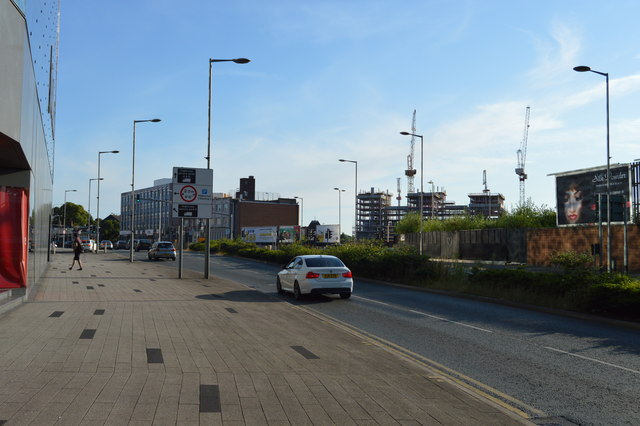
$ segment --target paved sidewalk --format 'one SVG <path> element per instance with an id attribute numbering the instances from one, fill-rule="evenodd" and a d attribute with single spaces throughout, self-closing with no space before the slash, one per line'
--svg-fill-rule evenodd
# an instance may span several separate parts
<path id="1" fill-rule="evenodd" d="M 60 252 L 54 256 L 45 279 L 29 302 L 0 316 L 0 424 L 122 425 L 259 424 L 325 425 L 372 424 L 498 425 L 529 424 L 526 420 L 464 391 L 429 370 L 371 342 L 324 321 L 276 297 L 268 296 L 231 281 L 215 278 L 208 280 L 186 271 L 187 279 L 177 280 L 175 271 L 158 262 L 131 262 L 115 253 L 83 255 L 84 270 L 68 270 L 72 255 Z"/>

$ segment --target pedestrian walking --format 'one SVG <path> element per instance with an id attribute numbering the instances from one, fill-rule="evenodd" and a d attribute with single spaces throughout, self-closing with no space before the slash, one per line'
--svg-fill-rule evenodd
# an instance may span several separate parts
<path id="1" fill-rule="evenodd" d="M 82 270 L 82 264 L 80 258 L 80 256 L 83 250 L 82 243 L 82 242 L 79 237 L 78 233 L 74 233 L 74 240 L 72 246 L 74 254 L 74 256 L 72 264 L 69 268 L 69 270 L 72 270 L 77 260 L 79 266 L 78 270 Z"/>

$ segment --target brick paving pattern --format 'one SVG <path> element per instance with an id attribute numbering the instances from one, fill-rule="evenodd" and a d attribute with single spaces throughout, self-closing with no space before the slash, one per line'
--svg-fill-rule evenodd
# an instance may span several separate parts
<path id="1" fill-rule="evenodd" d="M 115 253 L 84 256 L 83 271 L 67 270 L 72 255 L 60 252 L 54 256 L 45 279 L 28 302 L 0 316 L 0 424 L 15 425 L 150 425 L 241 425 L 248 424 L 291 425 L 368 425 L 372 424 L 497 425 L 530 424 L 523 419 L 465 392 L 427 369 L 307 313 L 278 298 L 258 292 L 234 282 L 217 278 L 205 280 L 187 271 L 188 279 L 177 280 L 176 272 L 158 262 L 129 262 Z"/>

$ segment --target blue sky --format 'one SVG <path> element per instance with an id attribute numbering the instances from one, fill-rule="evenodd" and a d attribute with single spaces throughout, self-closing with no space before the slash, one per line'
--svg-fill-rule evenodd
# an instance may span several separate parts
<path id="1" fill-rule="evenodd" d="M 282 1 L 154 0 L 97 2 L 72 0 L 61 2 L 60 52 L 58 76 L 54 205 L 63 204 L 65 189 L 78 189 L 66 199 L 86 206 L 88 202 L 89 179 L 97 177 L 98 151 L 119 150 L 120 154 L 101 156 L 100 217 L 120 211 L 120 193 L 130 190 L 132 161 L 132 120 L 160 118 L 162 122 L 136 125 L 136 188 L 151 187 L 155 179 L 170 177 L 173 166 L 206 167 L 208 75 L 208 59 L 250 58 L 251 64 L 215 63 L 213 69 L 212 158 L 215 192 L 235 192 L 241 177 L 256 176 L 256 191 L 303 197 L 305 224 L 314 218 L 325 224 L 338 224 L 338 187 L 345 189 L 341 211 L 343 230 L 350 234 L 354 216 L 354 166 L 337 159 L 358 160 L 358 189 L 397 192 L 397 177 L 401 177 L 401 196 L 407 193 L 406 170 L 410 139 L 398 133 L 410 130 L 413 109 L 417 110 L 416 133 L 424 135 L 424 179 L 447 191 L 447 200 L 467 205 L 469 193 L 482 191 L 482 172 L 486 169 L 489 190 L 505 195 L 507 208 L 515 207 L 520 197 L 515 154 L 522 140 L 526 105 L 531 108 L 526 169 L 526 196 L 537 205 L 555 206 L 555 185 L 550 173 L 600 166 L 606 164 L 605 78 L 594 73 L 574 73 L 573 66 L 585 65 L 610 74 L 611 163 L 628 162 L 640 157 L 637 140 L 640 133 L 640 3 L 636 1 L 496 1 Z M 420 172 L 420 145 L 417 139 L 414 166 Z M 91 212 L 95 216 L 96 186 L 93 182 Z"/>

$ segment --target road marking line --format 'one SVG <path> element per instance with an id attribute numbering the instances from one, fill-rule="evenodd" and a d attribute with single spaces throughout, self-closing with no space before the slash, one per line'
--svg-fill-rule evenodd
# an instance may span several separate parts
<path id="1" fill-rule="evenodd" d="M 360 296 L 354 296 L 352 297 L 368 301 L 374 303 L 387 306 L 391 306 L 389 303 L 377 301 L 377 300 L 370 299 Z"/>
<path id="2" fill-rule="evenodd" d="M 414 313 L 425 316 L 435 319 L 447 322 L 474 329 L 480 331 L 489 333 L 493 333 L 493 331 L 463 323 L 451 320 L 441 317 L 433 315 L 428 314 L 423 312 L 409 309 L 408 311 Z M 364 300 L 369 302 L 387 306 L 402 310 L 405 310 L 402 307 L 383 302 L 378 301 L 360 296 L 353 296 L 356 298 Z"/>
<path id="3" fill-rule="evenodd" d="M 475 326 L 474 326 L 456 321 L 451 320 L 441 317 L 414 310 L 410 310 L 410 313 L 411 312 L 425 316 L 443 321 L 452 323 L 466 327 L 485 332 L 489 333 L 493 333 L 493 331 Z"/>
<path id="4" fill-rule="evenodd" d="M 614 364 L 603 361 L 597 359 L 584 356 L 573 353 L 558 349 L 552 347 L 544 346 L 546 349 L 575 357 L 605 365 L 623 370 L 637 374 L 640 374 L 640 371 L 624 367 Z"/>
<path id="5" fill-rule="evenodd" d="M 354 335 L 359 338 L 381 348 L 389 351 L 432 371 L 453 383 L 457 384 L 465 391 L 474 394 L 492 402 L 509 411 L 523 418 L 527 419 L 532 417 L 525 410 L 538 417 L 545 417 L 546 413 L 485 384 L 423 356 L 352 325 L 343 322 L 318 311 L 313 308 L 291 305 L 295 308 L 302 310 Z"/>

